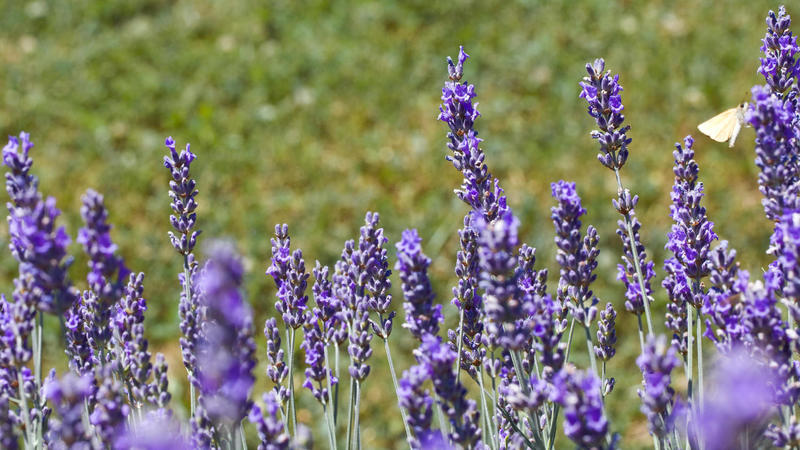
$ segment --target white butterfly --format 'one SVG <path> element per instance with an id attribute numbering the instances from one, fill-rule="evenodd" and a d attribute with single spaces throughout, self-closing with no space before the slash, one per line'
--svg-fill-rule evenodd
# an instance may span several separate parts
<path id="1" fill-rule="evenodd" d="M 744 102 L 734 108 L 729 109 L 717 115 L 698 125 L 699 130 L 717 142 L 722 142 L 729 141 L 729 147 L 733 147 L 736 139 L 741 129 L 745 122 L 745 114 L 748 104 Z"/>

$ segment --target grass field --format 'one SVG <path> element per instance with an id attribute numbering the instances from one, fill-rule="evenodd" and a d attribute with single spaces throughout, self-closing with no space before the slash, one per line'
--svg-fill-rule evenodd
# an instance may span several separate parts
<path id="1" fill-rule="evenodd" d="M 737 248 L 747 270 L 758 271 L 765 263 L 770 226 L 762 212 L 753 161 L 753 131 L 746 128 L 733 150 L 698 135 L 697 123 L 748 98 L 750 85 L 763 82 L 756 72 L 766 12 L 778 4 L 762 1 L 582 1 L 365 2 L 289 1 L 177 2 L 153 1 L 5 2 L 0 19 L 0 130 L 7 135 L 29 130 L 36 145 L 33 154 L 43 193 L 56 196 L 72 238 L 80 226 L 80 196 L 90 186 L 106 194 L 115 237 L 132 270 L 146 270 L 147 332 L 154 348 L 172 354 L 173 386 L 179 396 L 184 375 L 177 347 L 177 275 L 183 262 L 168 244 L 167 172 L 162 165 L 164 137 L 174 135 L 179 147 L 190 141 L 199 158 L 194 166 L 199 188 L 201 240 L 228 236 L 246 254 L 248 295 L 261 327 L 274 302 L 274 283 L 266 277 L 273 223 L 288 222 L 294 245 L 303 249 L 308 262 L 334 263 L 345 240 L 356 236 L 366 210 L 379 211 L 392 247 L 404 227 L 418 227 L 427 254 L 433 258 L 432 276 L 450 328 L 458 319 L 449 302 L 458 229 L 466 208 L 451 192 L 461 178 L 445 159 L 445 125 L 436 120 L 441 86 L 446 77 L 445 56 L 455 56 L 461 43 L 471 56 L 464 77 L 476 85 L 482 116 L 477 123 L 492 172 L 500 179 L 522 224 L 521 239 L 538 248 L 539 261 L 551 269 L 551 286 L 557 282 L 552 225 L 549 221 L 550 183 L 561 178 L 576 181 L 588 212 L 585 222 L 597 226 L 602 241 L 597 293 L 621 309 L 624 288 L 614 279 L 621 246 L 615 234 L 617 215 L 609 203 L 616 189 L 612 174 L 595 161 L 596 147 L 588 135 L 593 125 L 578 94 L 585 63 L 602 55 L 612 71 L 620 73 L 632 145 L 623 181 L 641 197 L 637 212 L 643 224 L 642 237 L 656 263 L 660 283 L 666 238 L 673 143 L 692 133 L 706 191 L 706 205 L 719 235 Z M 619 380 L 608 409 L 627 449 L 649 443 L 635 394 L 639 376 L 632 363 L 638 350 L 632 315 L 619 317 L 621 349 L 608 371 Z M 389 449 L 403 434 L 380 350 L 376 348 L 376 368 L 365 387 L 364 446 Z M 394 340 L 401 370 L 408 367 L 413 341 L 398 325 Z M 10 294 L 16 265 L 9 254 L 0 260 L 0 289 Z M 301 420 L 311 424 L 318 411 L 309 394 L 302 397 Z M 84 287 L 85 262 L 76 243 L 73 279 Z M 48 345 L 58 346 L 58 323 L 52 322 Z M 664 291 L 657 289 L 656 309 L 663 318 Z M 395 300 L 400 303 L 399 281 L 395 281 Z M 48 355 L 60 365 L 59 350 Z M 4 221 L 0 236 L 8 239 Z"/>

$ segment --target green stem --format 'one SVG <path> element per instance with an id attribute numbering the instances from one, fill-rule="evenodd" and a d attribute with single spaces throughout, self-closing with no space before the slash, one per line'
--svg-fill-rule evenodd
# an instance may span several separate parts
<path id="1" fill-rule="evenodd" d="M 356 394 L 355 397 L 355 410 L 354 425 L 354 429 L 356 444 L 356 448 L 359 450 L 361 449 L 360 433 L 360 402 L 361 384 L 359 380 L 356 380 L 355 385 Z"/>
<path id="2" fill-rule="evenodd" d="M 630 248 L 634 261 L 634 265 L 642 296 L 648 329 L 648 336 L 653 336 L 653 331 L 649 300 L 646 294 L 645 282 L 634 237 L 633 226 L 630 212 L 623 215 L 628 235 Z M 614 169 L 619 192 L 620 193 L 624 192 L 624 190 L 618 168 Z"/>
<path id="3" fill-rule="evenodd" d="M 590 330 L 588 326 L 584 326 L 585 331 L 585 335 L 587 346 L 587 350 L 589 355 L 590 363 L 594 376 L 597 377 L 598 375 L 598 370 L 596 360 L 596 358 L 593 347 L 593 342 Z M 601 395 L 602 393 L 602 385 L 601 387 Z"/>
<path id="4" fill-rule="evenodd" d="M 240 420 L 238 427 L 238 434 L 240 439 L 241 447 L 243 450 L 247 450 L 248 448 L 246 441 L 245 435 L 242 422 Z"/>
<path id="5" fill-rule="evenodd" d="M 332 446 L 331 448 L 335 450 L 337 448 L 336 439 L 336 428 L 335 419 L 333 413 L 333 386 L 331 382 L 332 380 L 330 374 L 329 354 L 328 350 L 329 346 L 325 344 L 324 349 L 325 368 L 328 387 L 327 391 L 328 405 L 323 404 L 324 411 L 326 416 L 326 420 L 328 427 Z"/>
<path id="6" fill-rule="evenodd" d="M 400 404 L 399 393 L 399 386 L 397 380 L 396 374 L 393 363 L 393 360 L 388 342 L 388 338 L 384 340 L 384 345 L 386 353 L 392 379 L 394 386 L 395 393 L 398 397 L 398 406 L 400 410 L 402 419 L 406 434 L 409 445 L 412 441 L 412 435 L 409 427 L 408 422 L 407 414 L 404 407 Z M 457 372 L 461 372 L 460 371 L 457 367 Z"/>
<path id="7" fill-rule="evenodd" d="M 17 378 L 20 397 L 20 402 L 22 409 L 23 417 L 23 421 L 25 425 L 25 445 L 26 449 L 33 447 L 35 444 L 32 433 L 32 429 L 26 394 L 24 390 L 24 381 L 21 370 L 17 370 Z"/>
<path id="8" fill-rule="evenodd" d="M 462 359 L 463 331 L 464 311 L 462 302 L 460 310 L 459 319 L 457 347 L 456 370 L 456 384 L 460 384 L 461 362 Z"/>
<path id="9" fill-rule="evenodd" d="M 44 313 L 39 310 L 35 328 L 34 350 L 35 354 L 34 363 L 34 369 L 37 391 L 43 386 L 42 379 L 43 374 L 42 365 L 42 357 L 43 347 L 42 343 L 43 327 L 43 321 Z M 38 449 L 43 447 L 43 431 L 44 425 L 41 419 L 39 419 L 33 424 L 35 431 L 36 438 L 35 447 Z"/>
<path id="10" fill-rule="evenodd" d="M 187 304 L 191 305 L 191 269 L 189 263 L 188 254 L 184 256 L 184 262 L 183 273 L 184 277 L 183 288 L 184 297 Z M 193 374 L 187 369 L 187 373 L 190 379 L 190 415 L 193 417 L 196 409 L 196 396 L 195 387 L 191 381 Z"/>
<path id="11" fill-rule="evenodd" d="M 702 338 L 702 316 L 698 308 L 697 313 L 696 327 L 697 325 L 697 350 L 698 372 L 698 409 L 702 409 L 704 401 L 703 359 Z"/>
<path id="12" fill-rule="evenodd" d="M 335 387 L 334 394 L 333 414 L 334 424 L 335 426 L 338 422 L 338 415 L 339 393 L 339 389 L 340 383 L 337 383 Z M 338 342 L 334 342 L 334 349 L 335 353 L 334 356 L 335 366 L 335 370 L 334 375 L 338 378 L 336 379 L 341 379 L 339 375 L 339 346 Z"/>
<path id="13" fill-rule="evenodd" d="M 350 400 L 348 410 L 348 421 L 347 430 L 346 449 L 351 450 L 353 421 L 353 411 L 356 393 L 355 388 L 355 381 L 352 377 L 350 380 Z"/>
<path id="14" fill-rule="evenodd" d="M 482 413 L 487 432 L 489 437 L 492 448 L 496 450 L 498 447 L 497 439 L 494 432 L 489 416 L 488 409 L 486 403 L 486 396 L 485 392 L 483 372 L 482 366 L 479 371 L 479 375 L 478 380 L 481 392 L 481 403 Z"/>
<path id="15" fill-rule="evenodd" d="M 571 346 L 573 337 L 574 326 L 575 320 L 573 316 L 571 319 L 569 332 L 568 333 L 568 339 L 566 348 L 565 353 L 565 357 L 564 362 L 568 362 L 571 350 Z"/>
<path id="16" fill-rule="evenodd" d="M 294 384 L 293 379 L 295 338 L 296 330 L 292 327 L 289 337 L 289 358 L 288 356 L 289 368 L 288 379 L 290 399 L 290 416 L 292 424 L 293 435 L 297 435 L 297 426 L 296 411 L 294 395 Z"/>

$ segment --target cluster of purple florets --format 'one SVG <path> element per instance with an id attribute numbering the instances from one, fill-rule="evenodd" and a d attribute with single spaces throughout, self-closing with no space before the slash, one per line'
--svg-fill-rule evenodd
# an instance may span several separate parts
<path id="1" fill-rule="evenodd" d="M 587 65 L 580 93 L 597 128 L 590 136 L 599 143 L 598 161 L 612 172 L 618 188 L 610 200 L 620 216 L 617 231 L 622 249 L 616 277 L 624 284 L 626 317 L 592 291 L 602 242 L 595 227 L 583 226 L 584 208 L 575 182 L 551 183 L 558 282 L 548 290 L 548 271 L 537 267 L 536 249 L 522 242 L 519 217 L 514 214 L 498 179 L 490 173 L 475 125 L 478 117 L 475 86 L 462 80 L 468 55 L 461 49 L 455 63 L 450 57 L 438 118 L 448 125 L 446 157 L 464 178 L 455 193 L 467 208 L 459 230 L 452 303 L 458 312 L 457 324 L 443 333 L 444 316 L 429 271 L 432 261 L 423 251 L 421 232 L 406 229 L 397 243 L 395 263 L 378 213 L 368 212 L 356 238 L 345 242 L 340 258 L 330 266 L 317 261 L 309 272 L 301 249 L 293 249 L 288 225 L 276 225 L 266 274 L 274 280 L 277 296 L 271 316 L 260 329 L 244 292 L 245 264 L 231 242 L 211 241 L 202 259 L 196 255 L 198 190 L 190 169 L 197 156 L 187 146 L 179 152 L 172 137 L 166 140 L 171 207 L 169 241 L 183 260 L 179 313 L 181 358 L 189 385 L 188 421 L 181 421 L 169 390 L 167 357 L 151 353 L 146 337 L 144 273 L 130 271 L 113 241 L 104 197 L 90 188 L 83 197 L 77 239 L 88 259 L 85 284 L 70 280 L 69 238 L 52 197 L 44 197 L 31 170 L 33 143 L 26 132 L 11 138 L 1 153 L 6 172 L 9 248 L 19 267 L 12 294 L 0 297 L 0 448 L 121 449 L 245 448 L 249 427 L 261 450 L 311 447 L 309 424 L 298 421 L 296 398 L 305 390 L 317 401 L 325 424 L 323 448 L 361 448 L 360 411 L 364 387 L 373 372 L 375 350 L 385 352 L 407 445 L 413 448 L 554 449 L 566 438 L 582 450 L 619 448 L 619 435 L 605 408 L 617 382 L 605 366 L 616 354 L 618 320 L 633 320 L 638 328 L 641 409 L 655 448 L 800 447 L 800 425 L 795 412 L 800 396 L 800 364 L 793 355 L 800 350 L 800 51 L 784 8 L 768 15 L 760 68 L 766 84 L 754 86 L 745 118 L 755 130 L 755 160 L 764 210 L 774 227 L 768 253 L 775 258 L 760 278 L 741 267 L 728 241 L 720 241 L 702 203 L 704 193 L 691 135 L 675 146 L 670 212 L 662 285 L 668 299 L 663 327 L 671 336 L 659 335 L 651 309 L 656 263 L 648 258 L 635 211 L 639 198 L 623 184 L 622 170 L 631 153 L 619 75 L 607 71 L 602 58 Z M 60 375 L 42 368 L 43 321 L 60 321 L 70 368 Z M 397 372 L 389 344 L 397 311 L 405 313 L 401 328 L 415 345 L 412 365 Z M 256 383 L 258 339 L 266 343 L 266 385 Z M 402 307 L 391 294 L 393 274 L 402 294 Z M 577 367 L 575 353 L 585 351 L 589 364 Z M 716 352 L 703 357 L 704 341 Z M 706 378 L 703 363 L 715 363 Z"/>

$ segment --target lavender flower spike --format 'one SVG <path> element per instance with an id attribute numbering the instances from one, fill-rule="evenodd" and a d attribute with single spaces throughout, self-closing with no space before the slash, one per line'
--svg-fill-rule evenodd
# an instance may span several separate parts
<path id="1" fill-rule="evenodd" d="M 147 307 L 143 292 L 144 288 L 143 283 L 144 273 L 131 274 L 125 290 L 125 295 L 117 306 L 114 323 L 118 340 L 115 344 L 119 369 L 124 381 L 128 397 L 133 401 L 133 406 L 141 408 L 147 398 L 150 387 L 149 381 L 152 370 L 151 355 L 148 342 L 144 335 L 144 313 Z"/>
<path id="2" fill-rule="evenodd" d="M 294 253 L 290 253 L 290 238 L 288 232 L 288 225 L 275 225 L 275 237 L 271 239 L 272 245 L 272 259 L 271 264 L 266 273 L 274 278 L 278 290 L 277 294 L 279 301 L 275 303 L 276 310 L 281 314 L 286 325 L 294 329 L 301 328 L 306 321 L 305 317 L 308 298 L 305 294 L 309 274 L 306 272 L 301 250 L 297 249 Z"/>
<path id="3" fill-rule="evenodd" d="M 287 388 L 283 383 L 289 373 L 289 369 L 285 362 L 285 353 L 281 346 L 281 341 L 280 332 L 276 318 L 270 318 L 265 321 L 264 332 L 267 342 L 267 356 L 268 362 L 266 372 L 268 377 L 272 382 L 280 405 L 284 405 L 289 398 L 289 392 Z"/>
<path id="4" fill-rule="evenodd" d="M 423 448 L 421 438 L 431 431 L 431 426 L 433 411 L 433 401 L 427 389 L 423 389 L 423 384 L 429 379 L 430 375 L 422 365 L 415 365 L 407 370 L 399 381 L 399 387 L 398 394 L 401 406 L 407 411 L 408 424 L 413 432 L 415 439 L 409 443 L 410 447 L 416 449 Z"/>
<path id="5" fill-rule="evenodd" d="M 90 188 L 82 198 L 81 213 L 85 226 L 79 230 L 77 240 L 83 247 L 90 260 L 89 265 L 90 270 L 87 276 L 88 285 L 96 294 L 102 305 L 108 307 L 122 296 L 126 278 L 130 272 L 125 265 L 123 259 L 116 254 L 117 246 L 111 239 L 110 234 L 111 227 L 107 222 L 108 212 L 105 206 L 103 196 Z"/>
<path id="6" fill-rule="evenodd" d="M 164 166 L 171 172 L 170 189 L 169 194 L 172 201 L 171 205 L 174 215 L 169 216 L 172 225 L 179 234 L 169 232 L 170 239 L 173 246 L 179 253 L 185 256 L 191 254 L 196 244 L 196 239 L 200 232 L 194 229 L 196 224 L 196 215 L 195 211 L 198 205 L 195 199 L 197 193 L 195 180 L 190 177 L 190 167 L 196 156 L 190 149 L 189 143 L 179 154 L 176 150 L 175 141 L 169 136 L 164 142 L 170 152 L 170 156 L 164 156 Z"/>
<path id="7" fill-rule="evenodd" d="M 94 388 L 94 381 L 91 375 L 78 376 L 71 372 L 67 372 L 61 379 L 52 378 L 44 387 L 44 396 L 54 405 L 58 418 L 49 419 L 49 434 L 47 438 L 49 448 L 92 448 L 92 433 L 84 425 L 82 414 L 84 410 L 84 403 L 92 395 Z"/>
<path id="8" fill-rule="evenodd" d="M 772 10 L 766 19 L 767 31 L 762 41 L 763 46 L 759 49 L 764 53 L 764 57 L 760 59 L 760 66 L 757 72 L 764 76 L 768 85 L 772 91 L 784 98 L 794 83 L 796 77 L 800 76 L 800 60 L 795 56 L 800 52 L 800 48 L 797 43 L 797 37 L 793 35 L 789 28 L 791 24 L 791 18 L 786 12 L 784 6 L 780 6 L 777 16 Z"/>
<path id="9" fill-rule="evenodd" d="M 398 251 L 398 260 L 394 269 L 399 272 L 402 283 L 402 287 L 405 299 L 404 306 L 406 314 L 406 321 L 402 326 L 408 329 L 414 337 L 421 341 L 423 335 L 427 333 L 434 335 L 438 334 L 439 325 L 443 320 L 441 305 L 433 305 L 435 295 L 426 271 L 431 261 L 422 251 L 420 244 L 422 240 L 415 229 L 408 229 L 403 232 L 401 241 L 396 244 Z"/>
<path id="10" fill-rule="evenodd" d="M 582 206 L 574 183 L 562 181 L 551 184 L 552 194 L 559 204 L 551 209 L 551 218 L 556 230 L 555 240 L 558 251 L 556 258 L 561 268 L 558 292 L 562 299 L 568 301 L 573 315 L 580 324 L 589 327 L 597 313 L 596 305 L 598 300 L 590 288 L 591 283 L 597 278 L 593 271 L 597 266 L 596 259 L 599 253 L 597 246 L 597 233 L 594 227 L 589 224 L 585 238 L 581 237 L 581 216 L 587 212 Z"/>
<path id="11" fill-rule="evenodd" d="M 253 337 L 252 312 L 241 291 L 243 265 L 231 244 L 216 242 L 209 249 L 209 262 L 199 286 L 204 293 L 203 301 L 207 316 L 205 339 L 200 349 L 198 357 L 199 380 L 201 393 L 200 402 L 210 419 L 219 425 L 223 425 L 232 432 L 237 425 L 247 414 L 251 406 L 249 395 L 255 380 L 252 371 L 255 365 L 255 343 Z"/>
<path id="12" fill-rule="evenodd" d="M 580 84 L 582 90 L 579 96 L 588 102 L 588 114 L 594 118 L 599 129 L 592 131 L 591 137 L 599 142 L 601 151 L 597 156 L 598 160 L 606 167 L 612 170 L 617 171 L 622 168 L 627 160 L 629 152 L 627 147 L 632 140 L 625 135 L 631 127 L 627 125 L 623 126 L 625 117 L 622 113 L 624 106 L 622 105 L 620 93 L 623 89 L 619 83 L 619 75 L 612 76 L 610 71 L 605 71 L 605 63 L 603 59 L 597 59 L 591 64 L 586 65 L 587 75 Z"/>
<path id="13" fill-rule="evenodd" d="M 184 150 L 177 152 L 175 142 L 171 136 L 164 141 L 170 155 L 164 157 L 164 166 L 169 170 L 171 175 L 169 196 L 173 213 L 170 217 L 170 222 L 177 234 L 172 231 L 168 232 L 171 243 L 178 253 L 184 257 L 183 273 L 178 276 L 182 287 L 179 307 L 180 327 L 183 335 L 180 339 L 183 361 L 191 383 L 192 395 L 192 408 L 194 408 L 194 397 L 193 392 L 196 380 L 196 348 L 201 337 L 200 325 L 203 314 L 195 281 L 198 268 L 193 252 L 200 230 L 196 229 L 196 209 L 198 205 L 196 199 L 198 193 L 195 180 L 191 177 L 190 170 L 192 163 L 196 158 L 188 143 Z"/>
<path id="14" fill-rule="evenodd" d="M 657 338 L 650 336 L 647 341 L 643 352 L 637 359 L 637 364 L 642 372 L 644 379 L 644 389 L 637 392 L 642 401 L 641 409 L 647 418 L 650 433 L 661 439 L 673 430 L 674 422 L 669 415 L 669 410 L 673 407 L 675 393 L 671 386 L 671 373 L 674 368 L 680 365 L 680 361 L 677 357 L 675 348 L 666 344 L 666 340 L 662 335 Z"/>
<path id="15" fill-rule="evenodd" d="M 503 191 L 499 186 L 499 181 L 493 177 L 485 163 L 485 155 L 480 146 L 482 142 L 474 128 L 474 122 L 480 114 L 472 101 L 476 95 L 474 85 L 460 82 L 463 75 L 463 66 L 468 56 L 460 46 L 458 61 L 454 63 L 448 56 L 448 65 L 449 81 L 445 82 L 442 92 L 439 120 L 445 122 L 449 127 L 447 147 L 454 153 L 445 157 L 464 176 L 461 187 L 455 190 L 456 195 L 464 202 L 483 215 L 485 220 L 492 221 L 507 209 L 506 198 Z"/>
<path id="16" fill-rule="evenodd" d="M 756 131 L 756 164 L 760 170 L 758 179 L 759 189 L 764 196 L 762 203 L 768 219 L 777 222 L 786 209 L 798 209 L 798 166 L 794 159 L 794 148 L 792 142 L 796 137 L 793 128 L 794 108 L 790 101 L 785 102 L 771 92 L 767 86 L 753 86 L 751 106 L 747 111 L 746 120 Z"/>
<path id="17" fill-rule="evenodd" d="M 471 224 L 471 213 L 467 213 L 464 219 L 464 226 L 459 231 L 460 250 L 458 251 L 455 272 L 459 282 L 452 290 L 454 296 L 451 302 L 459 309 L 463 318 L 460 329 L 448 330 L 448 339 L 453 350 L 457 351 L 461 347 L 460 368 L 475 377 L 487 351 L 483 346 L 483 300 L 477 289 L 479 269 L 479 260 L 477 252 L 477 235 Z"/>
<path id="18" fill-rule="evenodd" d="M 616 312 L 610 302 L 605 305 L 607 306 L 600 313 L 598 324 L 597 339 L 597 343 L 594 348 L 595 355 L 602 361 L 609 361 L 615 354 L 615 346 L 617 341 L 615 329 Z"/>
<path id="19" fill-rule="evenodd" d="M 563 428 L 564 434 L 581 448 L 605 448 L 604 441 L 608 432 L 609 425 L 604 413 L 598 378 L 590 372 L 577 372 L 573 366 L 568 366 L 554 375 L 550 392 L 550 400 L 564 407 L 564 417 Z"/>
<path id="20" fill-rule="evenodd" d="M 280 408 L 280 404 L 274 392 L 262 394 L 265 405 L 264 411 L 258 406 L 254 404 L 248 415 L 249 421 L 255 425 L 261 441 L 257 450 L 282 450 L 290 448 L 290 437 L 285 431 L 283 425 L 278 417 L 278 412 Z"/>
<path id="21" fill-rule="evenodd" d="M 482 216 L 474 212 L 472 218 L 474 226 L 478 234 L 478 253 L 480 260 L 480 286 L 485 290 L 484 303 L 484 312 L 487 316 L 486 331 L 493 345 L 508 349 L 520 350 L 528 341 L 532 324 L 525 319 L 533 312 L 533 304 L 531 296 L 520 288 L 517 282 L 517 257 L 516 248 L 518 244 L 517 230 L 519 223 L 509 209 L 496 221 L 488 224 Z"/>
<path id="22" fill-rule="evenodd" d="M 644 245 L 640 242 L 639 231 L 641 225 L 636 216 L 634 209 L 638 201 L 638 196 L 631 195 L 630 191 L 626 190 L 619 194 L 618 199 L 613 201 L 615 207 L 627 220 L 618 220 L 617 234 L 623 242 L 623 264 L 618 264 L 618 274 L 617 279 L 623 281 L 626 287 L 626 299 L 625 306 L 628 311 L 638 315 L 648 311 L 649 305 L 653 300 L 650 280 L 655 276 L 654 265 L 653 261 L 648 261 Z M 642 277 L 640 280 L 637 268 L 637 260 L 641 268 Z M 628 232 L 628 223 L 630 222 L 632 234 Z M 630 240 L 630 234 L 634 236 Z"/>
<path id="23" fill-rule="evenodd" d="M 465 448 L 480 447 L 481 431 L 479 425 L 479 413 L 474 401 L 467 399 L 466 390 L 457 379 L 453 366 L 457 356 L 447 345 L 443 345 L 438 337 L 431 335 L 425 335 L 422 340 L 422 344 L 415 352 L 415 357 L 432 379 L 435 391 L 442 404 L 442 408 L 451 425 L 451 432 L 449 436 L 452 442 L 460 445 Z"/>
<path id="24" fill-rule="evenodd" d="M 22 132 L 19 139 L 9 136 L 9 142 L 2 150 L 3 163 L 10 169 L 6 174 L 6 187 L 12 202 L 7 203 L 10 241 L 9 246 L 13 255 L 20 264 L 20 276 L 31 278 L 32 295 L 29 297 L 38 310 L 60 315 L 79 298 L 77 291 L 71 284 L 67 271 L 72 261 L 67 255 L 67 247 L 71 240 L 63 227 L 56 227 L 56 219 L 60 214 L 54 198 L 50 197 L 43 201 L 38 189 L 38 179 L 29 173 L 33 162 L 28 153 L 33 146 L 29 134 Z"/>

